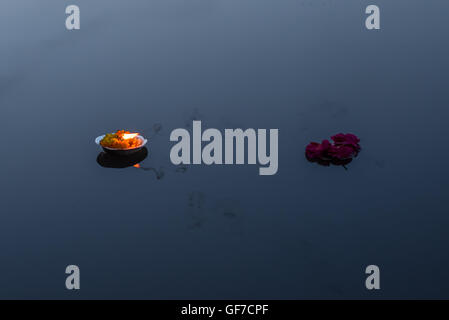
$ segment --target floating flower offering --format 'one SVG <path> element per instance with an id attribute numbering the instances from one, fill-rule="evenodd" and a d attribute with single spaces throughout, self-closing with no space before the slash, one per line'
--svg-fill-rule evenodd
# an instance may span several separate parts
<path id="1" fill-rule="evenodd" d="M 361 149 L 359 144 L 360 140 L 356 135 L 350 133 L 346 134 L 340 133 L 331 137 L 332 143 L 328 140 L 324 140 L 320 143 L 314 142 L 310 142 L 306 147 L 305 153 L 308 160 L 312 162 L 316 162 L 322 165 L 328 165 L 332 164 L 337 165 L 345 165 L 352 161 L 353 158 L 357 156 Z"/>
<path id="2" fill-rule="evenodd" d="M 144 142 L 138 137 L 139 133 L 131 133 L 128 131 L 123 130 L 119 130 L 115 133 L 110 133 L 106 134 L 100 142 L 101 146 L 110 148 L 119 149 L 126 149 L 139 147 Z"/>
<path id="3" fill-rule="evenodd" d="M 95 142 L 103 147 L 106 152 L 113 153 L 119 155 L 125 155 L 133 153 L 140 150 L 147 142 L 139 133 L 132 133 L 128 131 L 123 130 L 119 130 L 114 133 L 110 133 L 100 136 L 95 139 Z"/>

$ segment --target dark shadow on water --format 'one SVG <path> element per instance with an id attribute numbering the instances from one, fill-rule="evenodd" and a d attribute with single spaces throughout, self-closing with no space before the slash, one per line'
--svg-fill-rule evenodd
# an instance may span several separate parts
<path id="1" fill-rule="evenodd" d="M 97 157 L 97 162 L 100 166 L 108 168 L 125 168 L 133 166 L 143 161 L 148 155 L 148 149 L 145 147 L 139 151 L 133 154 L 126 156 L 122 156 L 112 155 L 105 152 L 101 152 Z"/>
<path id="2" fill-rule="evenodd" d="M 330 166 L 331 164 L 337 166 L 342 166 L 346 171 L 347 169 L 346 165 L 347 165 L 352 162 L 353 158 L 346 159 L 342 160 L 336 159 L 329 160 L 319 159 L 311 159 L 306 156 L 306 158 L 309 162 L 316 163 L 322 166 Z"/>

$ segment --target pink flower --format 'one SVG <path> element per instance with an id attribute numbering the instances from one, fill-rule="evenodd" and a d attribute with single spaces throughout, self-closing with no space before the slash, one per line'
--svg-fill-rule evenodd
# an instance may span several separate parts
<path id="1" fill-rule="evenodd" d="M 334 142 L 332 145 L 328 140 L 324 140 L 320 143 L 314 142 L 309 143 L 306 147 L 305 153 L 308 160 L 323 165 L 328 166 L 331 164 L 343 166 L 351 162 L 354 157 L 356 157 L 361 148 L 359 144 L 360 140 L 358 137 L 353 134 L 346 134 L 340 133 L 330 137 Z"/>
<path id="2" fill-rule="evenodd" d="M 327 140 L 323 140 L 321 144 L 316 142 L 312 142 L 307 145 L 306 150 L 306 157 L 311 160 L 323 159 L 328 157 L 328 153 L 331 147 L 331 143 Z"/>
<path id="3" fill-rule="evenodd" d="M 351 146 L 354 150 L 359 151 L 360 149 L 360 144 L 359 146 L 360 139 L 356 136 L 350 133 L 346 134 L 340 133 L 331 137 L 331 138 L 334 142 L 335 147 L 336 146 L 340 146 L 342 145 Z"/>
<path id="4" fill-rule="evenodd" d="M 357 152 L 352 146 L 346 145 L 339 145 L 337 146 L 333 145 L 329 151 L 330 156 L 333 158 L 340 160 L 349 159 L 355 156 Z"/>

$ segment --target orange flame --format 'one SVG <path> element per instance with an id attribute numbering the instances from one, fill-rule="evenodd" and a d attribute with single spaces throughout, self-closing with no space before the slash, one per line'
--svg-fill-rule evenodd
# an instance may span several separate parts
<path id="1" fill-rule="evenodd" d="M 139 135 L 137 134 L 139 133 L 131 133 L 129 134 L 123 134 L 123 139 L 131 139 Z"/>
<path id="2" fill-rule="evenodd" d="M 140 168 L 140 164 L 138 163 L 134 165 L 133 166 L 133 167 L 138 168 Z"/>

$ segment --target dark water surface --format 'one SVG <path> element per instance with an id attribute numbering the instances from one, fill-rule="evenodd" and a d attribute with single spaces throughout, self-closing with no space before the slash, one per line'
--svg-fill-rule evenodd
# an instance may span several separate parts
<path id="1" fill-rule="evenodd" d="M 48 1 L 3 0 L 0 5 L 0 126 L 1 130 L 0 195 L 0 298 L 286 298 L 449 298 L 449 217 L 448 118 L 449 26 L 447 1 L 375 0 L 381 9 L 381 31 L 364 30 L 364 8 L 374 1 L 336 0 L 260 0 Z M 176 128 L 191 128 L 193 118 L 202 120 L 203 128 L 279 128 L 279 172 L 273 176 L 258 176 L 258 166 L 173 166 L 169 160 L 169 133 Z M 96 161 L 101 151 L 93 142 L 97 135 L 125 128 L 150 137 L 147 158 L 136 167 L 118 169 L 102 166 Z M 361 138 L 362 152 L 348 167 L 322 167 L 304 160 L 304 146 L 310 141 L 319 141 L 339 132 L 353 132 Z M 81 31 L 65 30 L 65 7 L 71 3 L 81 6 Z M 381 268 L 381 290 L 374 292 L 364 289 L 366 265 L 375 264 Z M 65 290 L 65 266 L 75 264 L 81 268 L 81 291 Z"/>

